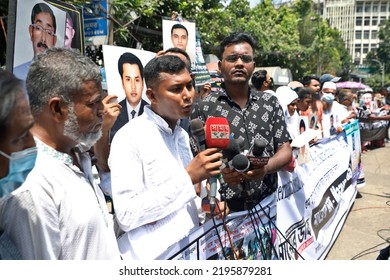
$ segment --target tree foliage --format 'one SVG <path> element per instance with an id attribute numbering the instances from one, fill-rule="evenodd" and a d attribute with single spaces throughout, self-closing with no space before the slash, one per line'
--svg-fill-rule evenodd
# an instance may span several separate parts
<path id="1" fill-rule="evenodd" d="M 379 64 L 384 65 L 384 73 L 390 72 L 390 43 L 389 45 L 390 39 L 390 18 L 384 24 L 380 26 L 379 32 L 379 36 L 380 42 L 377 49 L 368 53 L 366 57 L 366 61 L 368 65 L 371 69 L 371 74 L 374 74 L 367 79 L 367 83 L 369 83 L 374 89 L 378 90 L 382 85 L 382 70 Z M 390 85 L 390 78 L 388 75 L 384 75 L 384 85 Z M 380 64 L 374 61 L 374 60 L 380 61 Z"/>
<path id="2" fill-rule="evenodd" d="M 258 66 L 278 66 L 291 69 L 295 80 L 304 75 L 314 73 L 321 74 L 327 72 L 339 75 L 350 72 L 351 60 L 337 31 L 330 28 L 327 23 L 315 13 L 312 0 L 298 0 L 282 5 L 276 5 L 270 0 L 263 0 L 251 9 L 249 0 L 232 0 L 228 1 L 212 0 L 130 0 L 108 0 L 112 8 L 108 17 L 112 27 L 112 44 L 133 48 L 137 47 L 137 42 L 142 43 L 142 49 L 156 52 L 162 49 L 162 19 L 171 17 L 173 11 L 178 12 L 184 19 L 195 22 L 201 37 L 203 52 L 219 56 L 219 45 L 222 39 L 234 31 L 241 31 L 249 33 L 256 39 L 257 43 L 255 54 L 255 61 Z M 80 5 L 86 2 L 82 0 L 62 0 L 69 3 Z M 132 17 L 132 10 L 138 15 L 137 20 Z"/>

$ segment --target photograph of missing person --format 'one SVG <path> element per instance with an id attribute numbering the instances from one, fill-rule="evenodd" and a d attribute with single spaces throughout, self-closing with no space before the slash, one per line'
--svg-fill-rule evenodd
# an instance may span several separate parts
<path id="1" fill-rule="evenodd" d="M 22 80 L 26 80 L 29 67 L 36 56 L 40 53 L 44 52 L 47 48 L 64 46 L 66 16 L 66 12 L 60 9 L 46 1 L 39 0 L 29 1 L 17 0 L 15 35 L 17 34 L 14 41 L 14 47 L 12 71 L 16 77 Z"/>
<path id="2" fill-rule="evenodd" d="M 317 126 L 317 119 L 318 119 L 316 115 L 315 114 L 311 114 L 310 117 L 309 128 L 311 129 L 315 129 L 319 128 Z"/>
<path id="3" fill-rule="evenodd" d="M 150 103 L 150 102 L 146 95 L 146 88 L 143 77 L 140 73 L 143 73 L 141 67 L 143 68 L 150 60 L 156 56 L 156 54 L 152 52 L 130 48 L 121 47 L 117 46 L 103 45 L 103 58 L 105 62 L 105 69 L 108 94 L 114 94 L 118 96 L 118 103 L 127 98 L 129 104 L 138 103 L 142 99 Z M 133 86 L 129 83 L 133 81 L 137 86 Z M 132 89 L 135 93 L 131 93 Z M 142 96 L 138 95 L 142 92 Z M 138 78 L 142 76 L 141 80 Z M 138 73 L 136 76 L 135 71 Z M 140 63 L 142 64 L 140 68 Z"/>
<path id="4" fill-rule="evenodd" d="M 306 163 L 310 160 L 309 149 L 309 144 L 308 142 L 304 144 L 299 150 L 297 162 L 301 165 Z M 300 116 L 298 120 L 299 125 L 298 126 L 298 135 L 302 134 L 303 133 L 307 130 L 308 126 L 308 117 L 306 116 Z"/>
<path id="5" fill-rule="evenodd" d="M 196 38 L 195 23 L 187 21 L 178 21 L 168 20 L 162 19 L 163 43 L 163 49 L 166 50 L 170 48 L 175 47 L 185 50 L 189 55 L 193 64 L 196 60 L 196 53 L 195 55 L 196 45 Z"/>
<path id="6" fill-rule="evenodd" d="M 301 134 L 306 131 L 307 125 L 308 127 L 307 122 L 307 117 L 300 117 L 299 122 L 299 129 L 298 134 Z"/>
<path id="7" fill-rule="evenodd" d="M 66 21 L 64 41 L 64 48 L 72 48 L 79 49 L 81 53 L 85 54 L 84 35 L 84 27 L 82 9 L 81 7 L 77 7 L 71 4 L 62 2 L 57 0 L 48 0 L 49 3 L 66 12 Z"/>

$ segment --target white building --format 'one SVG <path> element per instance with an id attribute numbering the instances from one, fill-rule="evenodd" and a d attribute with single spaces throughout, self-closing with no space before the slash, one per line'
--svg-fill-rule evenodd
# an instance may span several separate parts
<path id="1" fill-rule="evenodd" d="M 319 4 L 321 16 L 329 22 L 330 26 L 339 30 L 349 52 L 352 57 L 353 61 L 356 65 L 363 65 L 368 52 L 373 51 L 377 48 L 380 41 L 378 36 L 380 27 L 390 16 L 390 0 L 381 0 L 377 1 L 369 0 L 319 0 L 315 3 Z"/>

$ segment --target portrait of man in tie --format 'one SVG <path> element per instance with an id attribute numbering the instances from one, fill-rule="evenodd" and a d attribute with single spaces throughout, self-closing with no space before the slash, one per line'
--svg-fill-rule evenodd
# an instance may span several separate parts
<path id="1" fill-rule="evenodd" d="M 122 84 L 123 89 L 125 93 L 125 98 L 119 103 L 122 107 L 121 112 L 112 128 L 110 132 L 110 143 L 116 132 L 125 124 L 129 121 L 143 113 L 143 107 L 149 103 L 142 98 L 142 93 L 144 88 L 144 84 L 143 67 L 141 60 L 134 54 L 129 52 L 125 52 L 119 57 L 118 64 L 118 71 L 121 78 Z"/>

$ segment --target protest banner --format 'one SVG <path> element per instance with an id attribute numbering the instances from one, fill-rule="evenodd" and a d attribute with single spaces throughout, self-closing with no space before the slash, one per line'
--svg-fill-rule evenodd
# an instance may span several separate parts
<path id="1" fill-rule="evenodd" d="M 308 160 L 296 166 L 294 172 L 278 171 L 279 186 L 273 197 L 269 196 L 253 209 L 227 215 L 225 223 L 217 219 L 215 225 L 211 219 L 178 243 L 167 250 L 159 259 L 196 259 L 200 260 L 213 259 L 274 259 L 289 260 L 304 259 L 309 260 L 324 259 L 337 237 L 344 223 L 348 213 L 355 199 L 357 190 L 357 179 L 359 175 L 360 146 L 358 122 L 353 121 L 347 126 L 345 131 L 330 138 L 320 140 L 309 147 Z M 294 150 L 295 156 L 299 156 L 298 150 Z"/>

